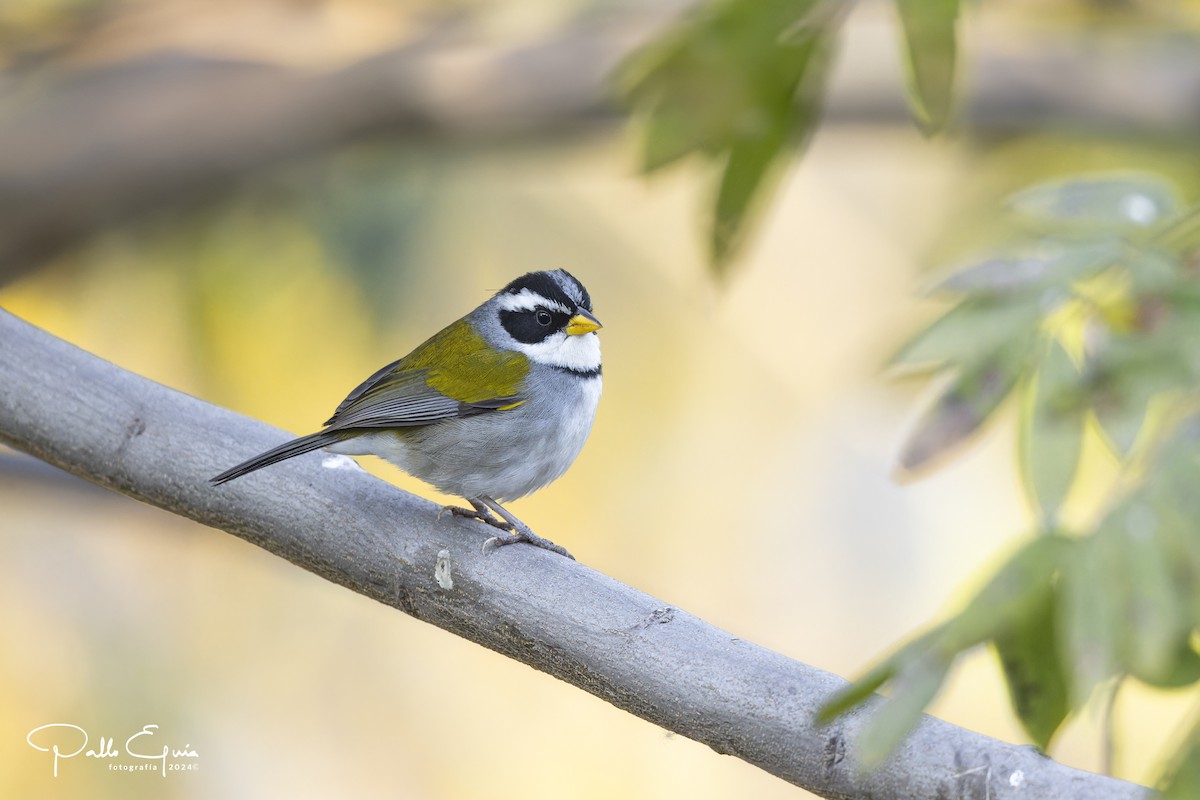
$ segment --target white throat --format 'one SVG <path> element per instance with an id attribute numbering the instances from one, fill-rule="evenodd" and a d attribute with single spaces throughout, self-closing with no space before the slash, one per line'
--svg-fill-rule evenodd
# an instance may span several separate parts
<path id="1" fill-rule="evenodd" d="M 596 370 L 601 367 L 601 355 L 599 338 L 594 332 L 580 335 L 569 335 L 564 332 L 559 332 L 551 335 L 544 340 L 535 344 L 517 343 L 516 348 L 535 363 L 565 368 L 575 371 L 584 372 Z"/>

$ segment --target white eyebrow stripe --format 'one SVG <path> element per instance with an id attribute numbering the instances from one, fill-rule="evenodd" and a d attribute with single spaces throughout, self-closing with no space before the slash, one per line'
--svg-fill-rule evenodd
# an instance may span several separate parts
<path id="1" fill-rule="evenodd" d="M 541 295 L 526 288 L 515 294 L 511 293 L 502 294 L 498 298 L 498 304 L 501 309 L 507 311 L 531 311 L 540 306 L 551 310 L 555 310 L 565 314 L 571 314 L 572 310 L 558 302 L 549 300 Z"/>

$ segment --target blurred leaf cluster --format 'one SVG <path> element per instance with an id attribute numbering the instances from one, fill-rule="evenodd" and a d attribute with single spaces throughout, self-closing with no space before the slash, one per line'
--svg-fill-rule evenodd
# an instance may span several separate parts
<path id="1" fill-rule="evenodd" d="M 900 457 L 905 469 L 919 469 L 968 439 L 1010 398 L 1018 400 L 1019 466 L 1028 499 L 1040 512 L 1039 534 L 1008 560 L 960 613 L 898 650 L 829 705 L 827 717 L 856 705 L 885 683 L 892 690 L 862 744 L 868 757 L 880 760 L 904 736 L 939 689 L 957 655 L 988 642 L 999 656 L 1015 711 L 1032 740 L 1045 749 L 1070 713 L 1082 707 L 1100 684 L 1128 676 L 1155 687 L 1180 688 L 1200 682 L 1200 661 L 1195 636 L 1200 617 L 1200 400 L 1200 208 L 1184 208 L 1173 185 L 1151 174 L 1085 176 L 1040 184 L 1014 194 L 1006 204 L 1017 231 L 1001 253 L 941 278 L 930 291 L 956 301 L 950 309 L 900 349 L 893 363 L 946 381 Z M 1105 507 L 1087 524 L 1068 526 L 1061 512 L 1079 472 L 1083 441 L 1093 430 L 1119 463 L 1117 484 Z M 1200 797 L 1197 727 L 1167 774 L 1170 797 Z"/>
<path id="2" fill-rule="evenodd" d="M 784 156 L 805 144 L 819 121 L 829 68 L 840 25 L 854 3 L 837 0 L 799 0 L 785 4 L 771 0 L 710 0 L 692 9 L 690 15 L 663 36 L 629 58 L 619 73 L 620 93 L 641 120 L 641 169 L 648 174 L 691 155 L 711 161 L 717 175 L 709 229 L 709 253 L 713 268 L 722 275 L 743 241 L 748 223 L 767 195 Z M 955 62 L 955 29 L 959 0 L 895 0 L 904 35 L 910 104 L 918 124 L 928 135 L 942 130 L 950 116 Z"/>

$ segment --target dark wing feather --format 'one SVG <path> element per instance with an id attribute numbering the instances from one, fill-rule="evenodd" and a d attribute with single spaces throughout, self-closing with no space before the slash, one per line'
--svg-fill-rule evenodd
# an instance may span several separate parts
<path id="1" fill-rule="evenodd" d="M 474 415 L 499 408 L 519 401 L 519 397 L 499 398 L 478 403 L 464 403 L 444 395 L 426 383 L 426 370 L 413 371 L 395 371 L 378 375 L 373 384 L 341 404 L 327 424 L 329 430 L 343 430 L 352 428 L 403 427 L 423 425 L 448 419 Z"/>
<path id="2" fill-rule="evenodd" d="M 396 365 L 391 365 L 377 373 L 357 388 L 338 407 L 326 425 L 335 429 L 359 427 L 399 427 L 425 424 L 458 415 L 458 403 L 429 387 L 424 378 L 423 371 L 410 371 L 398 369 Z"/>
<path id="3" fill-rule="evenodd" d="M 338 407 L 326 425 L 328 430 L 416 426 L 518 406 L 523 400 L 519 389 L 527 370 L 525 359 L 515 353 L 490 350 L 466 322 L 460 321 L 425 343 L 407 356 L 382 368 L 353 390 Z M 431 347 L 441 336 L 440 351 Z M 449 393 L 466 399 L 457 399 Z"/>
<path id="4" fill-rule="evenodd" d="M 503 397 L 490 397 L 467 403 L 446 396 L 426 383 L 429 374 L 423 368 L 417 371 L 379 372 L 345 399 L 325 424 L 326 431 L 345 431 L 350 428 L 400 428 L 421 425 L 515 407 L 525 401 L 521 395 L 510 395 Z"/>
<path id="5" fill-rule="evenodd" d="M 330 419 L 325 422 L 325 427 L 333 424 L 343 412 L 353 405 L 377 384 L 390 373 L 397 370 L 405 359 L 399 359 L 380 369 L 365 380 L 350 393 L 338 406 Z"/>

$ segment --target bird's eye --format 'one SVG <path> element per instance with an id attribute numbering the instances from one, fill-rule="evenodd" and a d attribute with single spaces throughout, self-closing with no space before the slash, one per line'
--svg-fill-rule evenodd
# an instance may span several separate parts
<path id="1" fill-rule="evenodd" d="M 538 309 L 536 312 L 536 319 L 539 325 L 546 327 L 552 324 L 552 316 L 549 311 L 542 309 Z"/>

